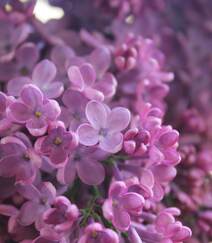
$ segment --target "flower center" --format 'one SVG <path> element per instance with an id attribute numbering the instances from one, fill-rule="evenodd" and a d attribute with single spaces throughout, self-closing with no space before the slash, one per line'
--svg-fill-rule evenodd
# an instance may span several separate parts
<path id="1" fill-rule="evenodd" d="M 117 200 L 113 200 L 112 203 L 112 205 L 115 206 L 113 207 L 118 206 L 118 201 Z"/>
<path id="2" fill-rule="evenodd" d="M 99 135 L 105 137 L 106 137 L 106 136 L 108 132 L 109 131 L 105 128 L 101 128 L 99 132 Z"/>
<path id="3" fill-rule="evenodd" d="M 97 233 L 98 232 L 94 231 L 92 233 L 92 238 L 96 238 L 97 237 Z"/>
<path id="4" fill-rule="evenodd" d="M 35 114 L 36 117 L 39 118 L 41 117 L 42 113 L 38 111 L 36 111 Z"/>
<path id="5" fill-rule="evenodd" d="M 56 137 L 54 141 L 55 146 L 56 145 L 60 145 L 62 143 L 62 139 L 58 137 Z"/>
<path id="6" fill-rule="evenodd" d="M 30 159 L 28 152 L 27 154 L 26 152 L 23 156 L 24 160 L 25 160 L 29 161 Z"/>

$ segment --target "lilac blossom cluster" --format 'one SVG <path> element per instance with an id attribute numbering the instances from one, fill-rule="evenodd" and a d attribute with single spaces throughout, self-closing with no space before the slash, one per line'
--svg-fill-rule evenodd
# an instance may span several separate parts
<path id="1" fill-rule="evenodd" d="M 164 25 L 163 21 L 154 21 L 163 10 L 165 2 L 155 0 L 149 5 L 147 1 L 131 0 L 115 0 L 69 1 L 49 0 L 50 3 L 64 7 L 65 15 L 62 19 L 42 23 L 32 14 L 37 1 L 6 0 L 1 3 L 0 16 L 0 78 L 1 82 L 0 107 L 0 242 L 41 243 L 180 243 L 190 239 L 191 231 L 180 219 L 180 203 L 172 204 L 166 203 L 173 191 L 181 202 L 195 211 L 189 197 L 179 187 L 188 178 L 183 173 L 184 167 L 189 168 L 189 175 L 197 190 L 192 191 L 193 198 L 202 191 L 202 178 L 206 177 L 210 162 L 210 147 L 202 145 L 200 138 L 205 130 L 205 122 L 196 109 L 186 109 L 183 115 L 187 128 L 198 129 L 199 136 L 187 136 L 182 128 L 182 137 L 179 151 L 179 132 L 163 121 L 168 115 L 166 98 L 170 90 L 169 83 L 175 76 L 167 70 L 167 62 L 163 53 L 158 47 L 160 40 L 152 34 L 157 28 L 156 24 Z M 210 232 L 211 210 L 198 212 L 199 226 Z M 176 167 L 183 157 L 178 178 L 172 183 L 177 173 Z M 195 150 L 190 141 L 197 144 L 202 149 Z M 196 165 L 197 156 L 203 163 Z M 172 124 L 177 127 L 178 116 Z M 151 13 L 152 21 L 150 21 L 147 13 Z M 210 200 L 210 191 L 206 200 Z M 149 27 L 142 28 L 146 23 Z M 202 96 L 202 102 L 207 102 Z M 203 206 L 200 200 L 198 206 Z M 175 71 L 175 66 L 170 65 Z"/>

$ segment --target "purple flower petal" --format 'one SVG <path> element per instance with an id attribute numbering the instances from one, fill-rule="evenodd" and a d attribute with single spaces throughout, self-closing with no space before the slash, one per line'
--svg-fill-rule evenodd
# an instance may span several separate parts
<path id="1" fill-rule="evenodd" d="M 73 85 L 75 89 L 79 91 L 83 91 L 84 89 L 84 81 L 81 73 L 79 67 L 75 66 L 70 66 L 72 67 L 69 67 L 68 71 L 68 75 L 69 79 Z"/>
<path id="2" fill-rule="evenodd" d="M 120 201 L 120 202 L 128 212 L 135 213 L 139 213 L 142 209 L 145 203 L 144 197 L 136 193 L 132 192 L 128 192 L 121 196 Z"/>
<path id="3" fill-rule="evenodd" d="M 105 175 L 105 171 L 103 166 L 102 166 L 100 162 L 96 162 L 87 160 L 86 159 L 85 157 L 85 161 L 81 161 L 76 164 L 78 175 L 82 181 L 86 184 L 91 185 L 98 185 L 102 183 L 104 179 Z"/>
<path id="4" fill-rule="evenodd" d="M 107 134 L 107 136 L 101 139 L 103 140 L 100 140 L 99 147 L 103 150 L 110 153 L 115 153 L 119 152 L 122 148 L 123 140 L 123 135 L 120 133 L 117 133 L 113 134 Z"/>
<path id="5" fill-rule="evenodd" d="M 48 125 L 43 119 L 39 119 L 35 118 L 33 119 L 29 119 L 31 120 L 27 121 L 26 126 L 30 133 L 34 136 L 39 136 L 43 135 L 47 131 Z"/>
<path id="6" fill-rule="evenodd" d="M 77 129 L 77 133 L 79 137 L 79 142 L 84 145 L 88 146 L 92 146 L 97 144 L 98 142 L 99 137 L 98 135 L 98 131 L 93 128 L 93 127 L 88 124 L 83 124 Z"/>
<path id="7" fill-rule="evenodd" d="M 20 210 L 19 219 L 21 225 L 26 226 L 32 224 L 37 218 L 39 211 L 39 206 L 38 202 L 33 201 L 29 201 L 24 203 Z"/>
<path id="8" fill-rule="evenodd" d="M 96 74 L 94 69 L 91 64 L 87 63 L 83 64 L 80 68 L 80 71 L 84 81 L 85 85 L 90 86 L 92 86 L 94 83 L 96 79 Z"/>
<path id="9" fill-rule="evenodd" d="M 129 110 L 125 108 L 119 107 L 117 107 L 112 110 L 108 117 L 107 124 L 108 124 L 107 127 L 112 132 L 119 132 L 125 129 L 129 124 L 131 115 L 130 114 Z"/>
<path id="10" fill-rule="evenodd" d="M 42 104 L 43 100 L 43 95 L 41 91 L 35 86 L 30 84 L 24 86 L 20 94 L 20 96 L 23 102 L 28 106 L 34 109 L 35 108 Z"/>
<path id="11" fill-rule="evenodd" d="M 53 164 L 57 165 L 65 162 L 67 158 L 67 154 L 66 150 L 64 150 L 61 146 L 53 150 L 52 151 L 50 155 L 50 159 Z"/>
<path id="12" fill-rule="evenodd" d="M 38 189 L 33 185 L 26 184 L 20 183 L 18 183 L 17 186 L 17 191 L 25 198 L 29 200 L 36 200 L 40 197 L 40 193 Z"/>
<path id="13" fill-rule="evenodd" d="M 59 168 L 58 172 L 57 177 L 60 183 L 70 185 L 72 184 L 76 176 L 76 171 L 75 164 L 70 158 L 64 167 Z"/>
<path id="14" fill-rule="evenodd" d="M 98 129 L 103 128 L 105 128 L 106 124 L 107 117 L 107 113 L 105 108 L 103 104 L 99 102 L 95 101 L 91 101 L 87 104 L 86 109 L 86 116 L 88 120 L 94 128 Z"/>
<path id="15" fill-rule="evenodd" d="M 53 82 L 49 84 L 47 89 L 45 89 L 43 90 L 47 98 L 51 99 L 52 98 L 57 98 L 63 93 L 64 89 L 63 83 L 61 82 Z"/>
<path id="16" fill-rule="evenodd" d="M 110 186 L 109 193 L 109 197 L 113 198 L 117 198 L 118 197 L 122 194 L 127 192 L 127 188 L 126 184 L 122 181 L 115 181 L 117 182 L 113 182 Z"/>
<path id="17" fill-rule="evenodd" d="M 17 77 L 19 78 L 15 78 L 9 81 L 7 85 L 7 90 L 9 95 L 15 96 L 19 96 L 24 85 L 29 84 L 31 83 L 31 79 L 30 79 L 26 77 Z"/>
<path id="18" fill-rule="evenodd" d="M 24 104 L 20 102 L 15 102 L 11 104 L 9 108 L 10 108 L 12 118 L 16 121 L 19 122 L 25 122 L 29 120 L 32 116 L 32 111 L 29 107 Z"/>
<path id="19" fill-rule="evenodd" d="M 49 83 L 50 82 L 55 78 L 56 74 L 56 67 L 53 63 L 46 59 L 37 64 L 33 71 L 32 76 L 32 78 L 33 82 L 39 86 L 41 85 L 41 87 L 45 84 Z"/>
<path id="20" fill-rule="evenodd" d="M 114 215 L 113 222 L 114 226 L 121 231 L 127 231 L 129 229 L 130 223 L 130 217 L 128 213 L 119 207 L 114 207 L 113 210 Z"/>

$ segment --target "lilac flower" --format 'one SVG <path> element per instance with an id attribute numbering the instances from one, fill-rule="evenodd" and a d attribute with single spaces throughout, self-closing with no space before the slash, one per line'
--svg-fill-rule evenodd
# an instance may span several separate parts
<path id="1" fill-rule="evenodd" d="M 112 221 L 113 225 L 118 229 L 122 231 L 124 231 L 128 230 L 131 222 L 130 215 L 136 215 L 140 214 L 144 205 L 145 200 L 144 200 L 143 196 L 140 195 L 134 192 L 128 192 L 128 189 L 126 185 L 123 181 L 115 181 L 117 182 L 113 182 L 110 186 L 109 193 L 109 199 L 106 199 L 104 203 L 103 208 L 104 217 L 109 220 Z"/>
<path id="2" fill-rule="evenodd" d="M 179 163 L 180 161 L 180 156 L 177 150 L 179 135 L 179 133 L 170 126 L 164 126 L 161 128 L 157 129 L 157 131 L 152 135 L 150 143 L 152 145 L 149 152 L 150 153 L 150 157 L 152 162 L 161 163 L 168 165 L 175 165 Z"/>
<path id="3" fill-rule="evenodd" d="M 110 229 L 105 228 L 99 223 L 92 223 L 85 228 L 84 233 L 79 240 L 78 243 L 91 243 L 89 242 L 98 243 L 117 243 L 119 242 L 119 238 L 117 234 L 117 233 Z"/>
<path id="4" fill-rule="evenodd" d="M 40 56 L 39 48 L 35 44 L 30 42 L 27 42 L 23 44 L 16 50 L 15 57 L 16 62 L 15 63 L 16 67 L 16 71 L 15 75 L 17 82 L 13 81 L 9 81 L 7 85 L 7 89 L 9 94 L 11 95 L 18 96 L 20 92 L 19 90 L 15 90 L 15 88 L 16 87 L 19 88 L 18 81 L 19 83 L 19 78 L 21 81 L 21 77 L 19 76 L 24 76 L 26 77 L 30 75 L 32 71 Z M 15 84 L 15 86 L 14 88 L 13 85 Z"/>
<path id="5" fill-rule="evenodd" d="M 67 132 L 63 127 L 59 126 L 57 128 L 51 129 L 46 137 L 42 138 L 41 146 L 40 151 L 45 155 L 49 155 L 49 157 L 52 163 L 56 165 L 63 163 L 67 160 L 68 156 L 71 152 L 77 145 L 78 142 L 75 134 L 70 132 Z"/>
<path id="6" fill-rule="evenodd" d="M 5 95 L 4 93 L 0 92 L 0 133 L 7 131 L 7 129 L 9 129 L 12 125 L 12 121 L 8 118 L 7 113 L 7 109 L 10 103 L 11 103 L 10 98 Z"/>
<path id="7" fill-rule="evenodd" d="M 1 158 L 0 161 L 0 176 L 7 177 L 15 177 L 17 181 L 30 182 L 34 180 L 36 173 L 37 169 L 39 168 L 41 164 L 41 160 L 39 155 L 37 155 L 35 151 L 30 147 L 26 147 L 26 146 L 20 139 L 10 136 L 12 137 L 5 137 L 5 138 L 1 140 L 0 149 Z"/>
<path id="8" fill-rule="evenodd" d="M 57 70 L 56 71 L 56 66 L 51 62 L 49 60 L 45 59 L 36 65 L 33 71 L 32 75 L 32 79 L 31 79 L 27 77 L 20 77 L 10 80 L 7 87 L 9 95 L 19 96 L 24 85 L 32 83 L 32 84 L 36 86 L 44 93 L 47 98 L 56 98 L 60 96 L 64 90 L 62 82 L 54 81 L 53 80 L 55 79 Z"/>
<path id="9" fill-rule="evenodd" d="M 105 171 L 103 165 L 99 162 L 107 157 L 106 156 L 103 152 L 97 149 L 81 147 L 78 147 L 76 151 L 71 155 L 64 167 L 59 168 L 57 177 L 59 181 L 63 184 L 67 184 L 68 185 L 72 184 L 77 174 L 82 181 L 84 183 L 90 185 L 98 185 L 102 183 L 105 177 Z"/>
<path id="10" fill-rule="evenodd" d="M 20 212 L 18 216 L 18 220 L 21 224 L 25 226 L 30 225 L 35 222 L 36 222 L 38 229 L 40 226 L 42 213 L 48 209 L 54 201 L 54 200 L 56 196 L 56 190 L 54 186 L 49 182 L 43 182 L 37 187 L 32 184 L 18 184 L 18 190 L 21 195 L 27 200 L 22 206 L 20 209 Z"/>
<path id="11" fill-rule="evenodd" d="M 103 75 L 99 77 L 99 81 L 95 82 L 98 77 L 98 74 L 90 63 L 84 63 L 80 66 L 70 66 L 68 70 L 68 75 L 70 82 L 71 80 L 72 88 L 81 92 L 85 95 L 88 99 L 93 100 L 103 101 L 106 98 L 110 98 L 114 95 L 116 88 L 117 84 L 115 79 L 113 75 L 110 73 L 106 73 Z"/>
<path id="12" fill-rule="evenodd" d="M 12 103 L 9 108 L 10 109 L 11 117 L 17 122 L 21 123 L 26 124 L 26 127 L 33 136 L 40 136 L 44 134 L 47 130 L 49 122 L 53 121 L 59 116 L 60 112 L 60 108 L 57 102 L 53 100 L 44 99 L 42 92 L 34 85 L 25 85 L 22 90 L 20 94 L 20 99 Z"/>
<path id="13" fill-rule="evenodd" d="M 84 124 L 80 125 L 77 131 L 79 138 L 79 142 L 84 145 L 88 146 L 92 146 L 98 144 L 101 149 L 111 153 L 115 153 L 121 150 L 123 141 L 123 136 L 121 132 L 123 130 L 127 127 L 130 121 L 130 113 L 128 109 L 120 107 L 117 107 L 111 110 L 109 107 L 103 104 L 96 101 L 90 101 L 86 107 L 86 116 L 89 122 Z"/>
<path id="14" fill-rule="evenodd" d="M 178 243 L 182 242 L 187 239 L 190 238 L 191 234 L 191 230 L 187 227 L 182 225 L 182 223 L 178 221 L 175 221 L 174 217 L 170 213 L 166 212 L 161 212 L 157 217 L 155 223 L 155 229 L 163 235 L 163 241 L 161 242 L 167 242 L 169 241 L 174 243 Z"/>
<path id="15" fill-rule="evenodd" d="M 4 20 L 1 20 L 0 25 L 0 62 L 7 62 L 11 61 L 14 56 L 15 52 L 15 50 L 19 44 L 21 44 L 28 36 L 30 32 L 30 28 L 29 25 L 25 24 L 21 24 L 17 26 L 15 26 L 12 22 Z"/>
<path id="16" fill-rule="evenodd" d="M 70 231 L 71 228 L 74 223 L 77 219 L 79 215 L 79 211 L 76 205 L 71 203 L 67 198 L 63 196 L 60 196 L 55 198 L 54 203 L 52 208 L 50 208 L 43 213 L 43 219 L 45 224 L 43 228 L 41 230 L 43 237 L 46 233 L 48 235 L 52 232 L 51 236 L 53 240 L 58 240 L 56 239 L 61 238 L 60 235 L 62 235 L 66 232 Z"/>
<path id="17" fill-rule="evenodd" d="M 70 128 L 70 130 L 74 130 L 75 131 L 80 124 L 86 121 L 85 114 L 84 110 L 88 100 L 83 94 L 77 91 L 69 89 L 67 89 L 64 93 L 62 99 L 63 103 L 65 106 L 66 107 L 61 107 L 61 114 L 59 118 L 61 120 L 65 123 L 66 127 Z"/>
<path id="18" fill-rule="evenodd" d="M 94 69 L 91 64 L 87 63 L 86 63 L 79 67 L 77 66 L 71 66 L 68 70 L 68 77 L 72 84 L 74 89 L 84 93 L 87 98 L 90 99 L 95 99 L 101 101 L 105 100 L 104 99 L 104 97 L 103 93 L 93 88 L 92 87 L 96 79 L 96 74 Z"/>

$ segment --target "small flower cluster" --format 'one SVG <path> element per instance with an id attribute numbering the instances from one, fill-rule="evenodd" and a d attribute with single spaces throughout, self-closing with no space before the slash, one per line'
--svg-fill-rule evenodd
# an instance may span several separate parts
<path id="1" fill-rule="evenodd" d="M 141 31 L 136 31 L 138 27 L 132 27 L 132 33 L 126 33 L 127 23 L 125 17 L 139 18 L 142 7 L 149 9 L 138 0 L 112 1 L 91 1 L 89 5 L 85 2 L 73 1 L 73 15 L 66 14 L 62 20 L 53 21 L 43 24 L 32 14 L 36 1 L 32 0 L 24 2 L 18 0 L 1 2 L 0 19 L 0 78 L 1 82 L 0 107 L 0 242 L 41 243 L 122 243 L 126 242 L 139 243 L 143 242 L 182 243 L 191 237 L 191 230 L 180 222 L 177 218 L 180 214 L 180 210 L 174 206 L 168 207 L 161 201 L 172 189 L 171 184 L 177 173 L 176 166 L 180 163 L 181 157 L 178 150 L 179 134 L 171 125 L 165 125 L 166 105 L 165 98 L 169 91 L 169 82 L 174 78 L 173 74 L 167 71 L 164 55 L 158 48 L 155 40 L 143 36 Z M 195 124 L 195 114 L 191 113 L 184 116 L 194 119 L 191 124 Z M 95 11 L 106 9 L 104 17 Z M 120 23 L 123 28 L 123 33 L 117 33 Z M 207 220 L 208 214 L 202 212 L 201 217 Z M 51 0 L 52 4 L 68 4 Z M 154 3 L 151 9 L 159 8 Z M 206 157 L 203 150 L 202 158 Z M 93 23 L 96 18 L 99 22 Z M 109 15 L 111 19 L 106 21 Z"/>

